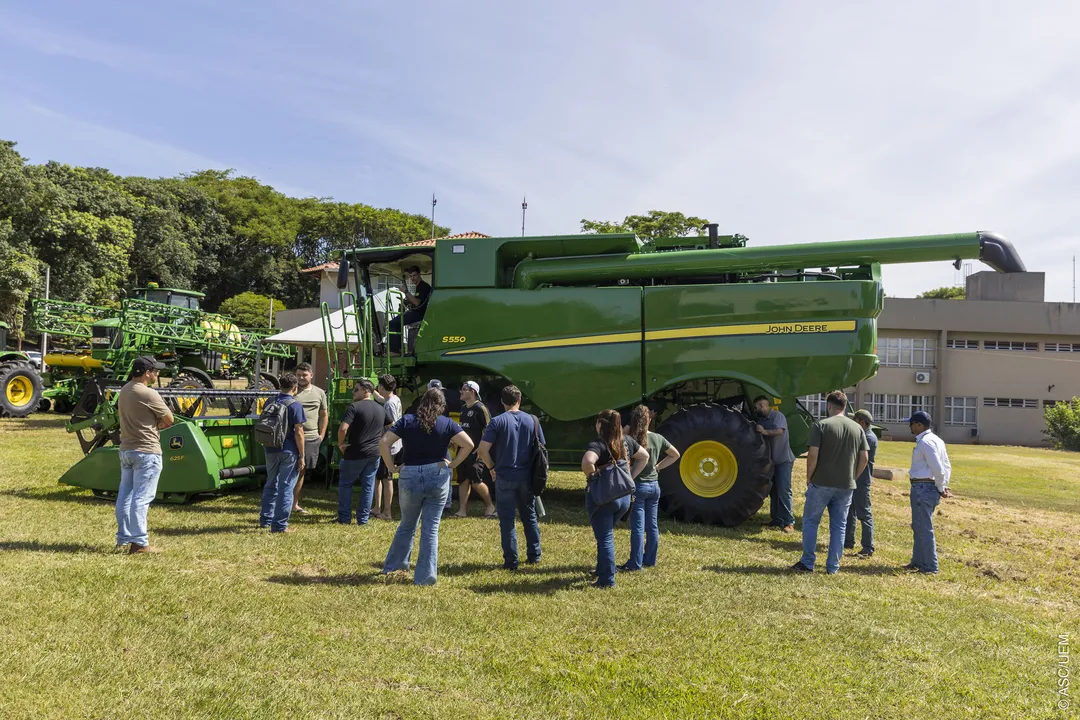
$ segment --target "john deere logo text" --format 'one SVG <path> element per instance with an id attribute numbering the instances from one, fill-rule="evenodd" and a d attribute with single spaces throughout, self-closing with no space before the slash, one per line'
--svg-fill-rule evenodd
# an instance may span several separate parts
<path id="1" fill-rule="evenodd" d="M 184 440 L 182 436 L 172 436 L 169 441 L 169 445 L 170 449 L 182 449 L 184 445 Z"/>
<path id="2" fill-rule="evenodd" d="M 805 333 L 825 333 L 830 332 L 829 324 L 807 324 L 789 323 L 785 324 L 769 325 L 766 334 L 782 334 Z"/>

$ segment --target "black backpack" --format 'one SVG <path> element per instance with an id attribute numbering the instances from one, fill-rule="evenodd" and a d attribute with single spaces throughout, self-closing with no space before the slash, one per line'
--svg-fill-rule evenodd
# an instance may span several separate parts
<path id="1" fill-rule="evenodd" d="M 288 408 L 297 401 L 292 397 L 280 402 L 276 400 L 267 402 L 253 430 L 254 439 L 260 444 L 271 450 L 281 450 L 292 428 L 289 422 L 289 415 Z"/>
<path id="2" fill-rule="evenodd" d="M 549 471 L 549 456 L 545 445 L 540 438 L 540 424 L 537 416 L 531 414 L 534 424 L 534 443 L 531 450 L 530 466 L 531 470 L 530 479 L 530 492 L 535 496 L 541 495 L 546 488 Z"/>

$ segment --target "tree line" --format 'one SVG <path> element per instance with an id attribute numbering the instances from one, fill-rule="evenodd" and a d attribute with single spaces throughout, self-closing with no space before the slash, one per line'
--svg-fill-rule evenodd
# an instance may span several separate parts
<path id="1" fill-rule="evenodd" d="M 226 299 L 248 292 L 276 298 L 288 308 L 313 305 L 318 295 L 318 281 L 299 272 L 302 268 L 328 261 L 332 249 L 362 245 L 387 246 L 431 237 L 431 220 L 422 215 L 323 198 L 292 198 L 253 178 L 234 175 L 232 171 L 202 170 L 171 178 L 122 177 L 102 168 L 79 167 L 53 162 L 30 164 L 17 151 L 15 142 L 0 140 L 0 317 L 12 327 L 12 336 L 21 336 L 29 298 L 43 295 L 46 263 L 50 269 L 50 298 L 109 306 L 148 282 L 205 292 L 207 309 L 217 309 Z M 449 227 L 435 226 L 437 235 L 449 234 Z"/>

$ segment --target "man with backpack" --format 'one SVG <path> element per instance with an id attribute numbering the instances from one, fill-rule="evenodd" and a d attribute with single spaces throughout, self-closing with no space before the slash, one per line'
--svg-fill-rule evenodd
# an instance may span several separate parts
<path id="1" fill-rule="evenodd" d="M 265 449 L 267 472 L 267 480 L 262 496 L 260 527 L 269 528 L 272 533 L 290 532 L 288 522 L 293 506 L 293 489 L 297 479 L 304 470 L 305 413 L 301 404 L 294 399 L 297 389 L 297 377 L 293 374 L 285 374 L 279 380 L 279 395 L 266 404 L 254 431 L 255 438 Z"/>
<path id="2" fill-rule="evenodd" d="M 499 520 L 505 569 L 516 570 L 518 566 L 518 548 L 514 514 L 520 514 L 527 544 L 527 564 L 540 563 L 541 551 L 539 526 L 532 487 L 533 444 L 546 442 L 538 421 L 534 416 L 520 411 L 521 392 L 515 385 L 509 385 L 502 390 L 501 397 L 504 412 L 492 419 L 483 432 L 477 455 L 487 468 L 494 470 L 496 489 L 496 509 Z"/>

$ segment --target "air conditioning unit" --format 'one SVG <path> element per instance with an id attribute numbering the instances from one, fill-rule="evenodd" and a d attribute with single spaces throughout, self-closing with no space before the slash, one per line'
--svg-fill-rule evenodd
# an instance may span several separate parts
<path id="1" fill-rule="evenodd" d="M 931 381 L 931 373 L 928 371 L 917 371 L 915 374 L 915 382 L 918 384 L 929 384 Z"/>
<path id="2" fill-rule="evenodd" d="M 979 432 L 978 428 L 971 428 L 970 431 L 970 437 L 975 438 L 979 437 Z"/>

